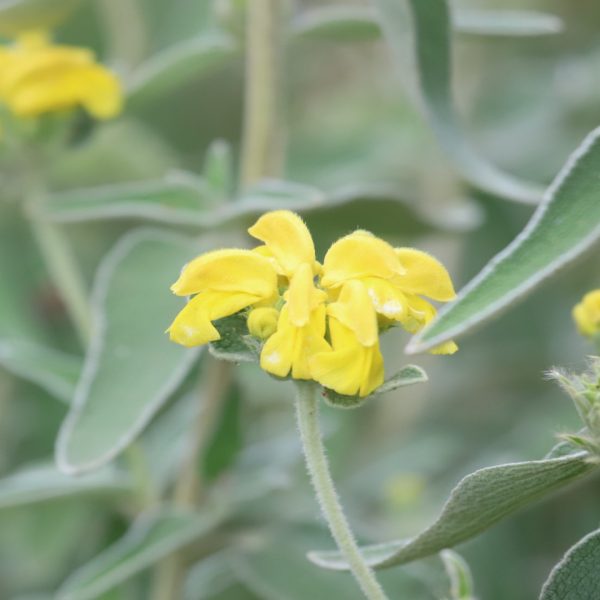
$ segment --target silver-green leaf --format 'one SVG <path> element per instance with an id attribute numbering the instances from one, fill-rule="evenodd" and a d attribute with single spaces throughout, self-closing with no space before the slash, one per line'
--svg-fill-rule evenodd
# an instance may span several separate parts
<path id="1" fill-rule="evenodd" d="M 452 97 L 451 74 L 451 15 L 447 0 L 404 0 L 375 0 L 380 12 L 380 22 L 386 38 L 398 61 L 402 64 L 408 56 L 414 55 L 418 78 L 418 84 L 429 123 L 442 147 L 465 179 L 474 186 L 489 193 L 514 201 L 537 204 L 542 198 L 543 188 L 536 184 L 523 181 L 502 171 L 483 158 L 478 150 L 473 147 L 460 122 Z M 406 24 L 413 20 L 412 45 L 407 44 L 411 33 Z"/>
<path id="2" fill-rule="evenodd" d="M 177 513 L 164 510 L 159 512 L 141 517 L 123 537 L 76 571 L 65 581 L 56 594 L 56 600 L 91 600 L 106 592 L 176 551 L 213 530 L 219 524 L 221 517 L 219 513 L 198 515 L 189 513 Z"/>
<path id="3" fill-rule="evenodd" d="M 562 559 L 554 568 L 542 589 L 540 600 L 591 600 L 600 597 L 600 529 L 597 529 L 583 538 L 568 551 Z"/>
<path id="4" fill-rule="evenodd" d="M 454 488 L 440 514 L 433 524 L 411 539 L 395 541 L 363 547 L 362 551 L 368 563 L 375 568 L 385 568 L 419 559 L 452 547 L 475 536 L 520 508 L 570 483 L 596 468 L 587 459 L 587 453 L 581 452 L 560 458 L 507 464 L 481 469 L 467 476 Z M 313 552 L 308 555 L 311 561 L 324 568 L 338 570 L 348 570 L 348 565 L 338 552 Z"/>
<path id="5" fill-rule="evenodd" d="M 163 332 L 183 305 L 180 299 L 171 294 L 169 287 L 185 263 L 197 253 L 196 247 L 189 239 L 153 230 L 139 230 L 123 237 L 104 260 L 97 275 L 93 292 L 94 331 L 91 345 L 87 353 L 71 410 L 61 428 L 57 443 L 56 455 L 59 468 L 68 474 L 81 473 L 97 468 L 115 457 L 138 435 L 183 379 L 199 353 L 171 343 Z"/>
<path id="6" fill-rule="evenodd" d="M 597 176 L 600 169 L 600 129 L 595 129 L 584 141 L 567 162 L 546 193 L 543 201 L 525 228 L 514 241 L 488 263 L 484 268 L 459 294 L 456 300 L 442 309 L 435 320 L 412 339 L 407 348 L 408 353 L 424 351 L 465 333 L 512 304 L 558 270 L 575 259 L 600 239 L 600 181 Z"/>

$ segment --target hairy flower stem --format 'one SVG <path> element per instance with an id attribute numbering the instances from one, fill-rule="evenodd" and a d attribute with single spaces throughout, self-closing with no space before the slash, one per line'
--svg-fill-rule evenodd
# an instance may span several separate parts
<path id="1" fill-rule="evenodd" d="M 51 277 L 58 290 L 83 345 L 86 346 L 91 336 L 92 328 L 91 318 L 87 293 L 74 256 L 61 228 L 48 220 L 43 213 L 45 196 L 41 190 L 35 189 L 30 193 L 25 205 L 32 233 L 38 245 Z"/>
<path id="2" fill-rule="evenodd" d="M 331 476 L 320 429 L 318 407 L 318 386 L 311 382 L 297 382 L 296 414 L 308 471 L 325 520 L 337 545 L 347 562 L 362 591 L 369 600 L 387 600 L 386 595 L 375 577 L 374 573 L 361 554 L 345 514 Z"/>

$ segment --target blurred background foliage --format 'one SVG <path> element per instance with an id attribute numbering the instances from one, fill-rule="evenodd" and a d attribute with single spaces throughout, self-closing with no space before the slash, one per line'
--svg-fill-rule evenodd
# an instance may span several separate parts
<path id="1" fill-rule="evenodd" d="M 558 433 L 578 428 L 575 411 L 557 386 L 544 380 L 544 371 L 555 364 L 578 370 L 590 348 L 575 334 L 569 311 L 583 293 L 600 282 L 598 254 L 588 256 L 539 289 L 516 308 L 462 341 L 460 352 L 451 358 L 417 357 L 431 379 L 428 384 L 396 391 L 355 411 L 325 410 L 330 459 L 352 522 L 363 539 L 379 540 L 411 536 L 432 520 L 455 482 L 476 467 L 544 456 Z M 431 251 L 445 263 L 459 289 L 523 228 L 532 209 L 476 192 L 460 183 L 399 79 L 385 45 L 378 39 L 334 41 L 295 37 L 285 48 L 286 179 L 334 194 L 355 185 L 386 183 L 403 202 L 384 197 L 358 197 L 350 202 L 308 211 L 305 216 L 320 253 L 340 235 L 360 226 L 398 245 L 412 245 Z M 158 181 L 179 168 L 200 175 L 213 141 L 226 141 L 237 166 L 243 113 L 243 70 L 238 1 L 154 0 L 88 0 L 58 26 L 59 41 L 89 47 L 133 82 L 137 65 L 173 46 L 224 35 L 233 41 L 211 65 L 132 95 L 121 118 L 102 125 L 81 120 L 66 150 L 53 154 L 47 177 L 52 193 L 123 182 Z M 207 545 L 191 548 L 198 561 L 185 585 L 189 599 L 358 598 L 349 576 L 322 572 L 304 560 L 304 549 L 332 547 L 320 524 L 301 458 L 292 416 L 291 386 L 275 382 L 253 365 L 239 365 L 235 371 L 235 386 L 204 465 L 216 497 L 236 505 L 235 516 L 212 545 L 222 549 L 205 560 Z M 599 43 L 600 6 L 595 2 L 559 0 L 454 0 L 453 8 L 544 9 L 563 20 L 563 30 L 555 35 L 524 37 L 456 36 L 454 88 L 471 137 L 492 161 L 511 172 L 547 184 L 582 137 L 598 123 L 600 112 Z M 2 149 L 3 189 L 0 210 L 0 413 L 0 473 L 6 478 L 33 464 L 51 463 L 56 434 L 68 408 L 69 391 L 63 384 L 77 375 L 82 351 L 21 214 L 22 191 L 8 148 Z M 112 481 L 103 492 L 2 500 L 13 488 L 0 480 L 0 598 L 49 599 L 68 576 L 123 536 L 139 510 L 138 501 Z M 522 512 L 459 548 L 474 573 L 477 593 L 480 598 L 522 600 L 536 597 L 544 578 L 566 549 L 598 522 L 599 482 L 594 478 Z M 157 490 L 168 488 L 194 410 L 195 369 L 143 434 L 142 442 Z M 103 256 L 123 234 L 141 225 L 145 219 L 127 218 L 68 223 L 65 227 L 89 286 Z M 17 339 L 61 352 L 48 357 L 47 370 L 67 373 L 59 385 L 14 363 L 5 340 Z M 383 574 L 384 585 L 404 598 L 436 598 L 411 567 Z M 108 600 L 148 598 L 152 575 L 147 568 L 101 597 Z M 238 239 L 253 215 L 206 229 L 202 244 L 207 247 Z M 401 335 L 383 344 L 389 373 L 406 363 Z M 332 2 L 298 0 L 290 8 L 294 16 Z M 153 264 L 146 263 L 137 278 L 154 277 Z M 156 223 L 152 225 L 190 232 L 191 227 Z M 168 322 L 147 324 L 163 331 Z M 144 22 L 133 25 L 137 9 Z M 147 363 L 140 379 L 155 366 Z"/>

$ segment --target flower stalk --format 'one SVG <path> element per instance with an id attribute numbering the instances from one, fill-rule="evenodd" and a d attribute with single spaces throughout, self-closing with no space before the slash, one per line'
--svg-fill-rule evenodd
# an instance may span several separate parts
<path id="1" fill-rule="evenodd" d="M 370 600 L 387 600 L 386 595 L 376 578 L 373 571 L 366 562 L 360 551 L 348 522 L 331 476 L 320 429 L 318 410 L 318 386 L 310 382 L 297 382 L 296 413 L 307 467 L 321 510 L 336 544 L 348 563 L 354 576 L 365 596 Z"/>

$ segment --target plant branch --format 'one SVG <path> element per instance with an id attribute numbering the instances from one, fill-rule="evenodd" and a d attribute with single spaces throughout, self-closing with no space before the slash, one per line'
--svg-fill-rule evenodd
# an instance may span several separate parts
<path id="1" fill-rule="evenodd" d="M 348 563 L 353 574 L 365 596 L 370 600 L 387 600 L 386 595 L 375 577 L 373 570 L 369 567 L 361 553 L 348 522 L 331 476 L 320 429 L 318 409 L 318 388 L 313 382 L 297 382 L 296 413 L 307 467 L 321 510 L 333 537 L 339 549 Z"/>

